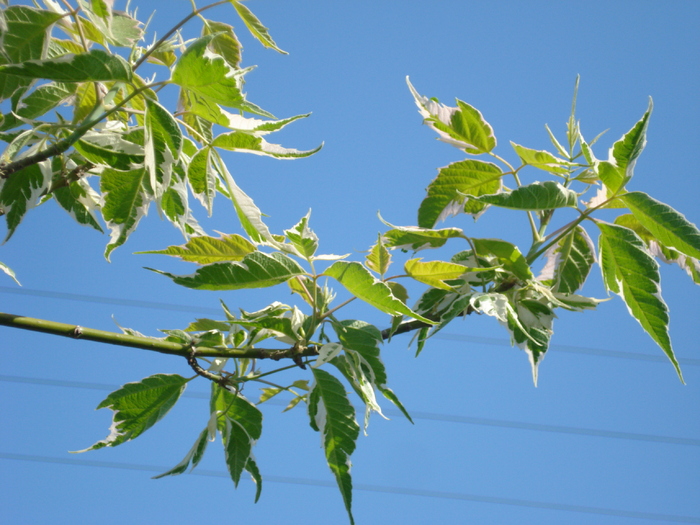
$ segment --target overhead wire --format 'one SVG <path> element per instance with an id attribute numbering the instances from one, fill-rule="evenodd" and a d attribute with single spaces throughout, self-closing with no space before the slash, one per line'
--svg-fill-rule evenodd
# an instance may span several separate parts
<path id="1" fill-rule="evenodd" d="M 617 439 L 700 447 L 700 439 L 687 438 L 639 433 L 613 431 L 602 429 L 533 423 L 498 419 L 427 412 L 410 412 L 412 419 L 484 426 L 532 431 Z M 25 377 L 20 376 L 0 375 L 0 382 L 6 382 L 70 388 L 76 388 L 107 391 L 111 392 L 119 388 L 115 385 Z M 209 393 L 185 391 L 183 397 L 202 399 L 209 399 Z M 394 417 L 401 417 L 402 413 L 395 409 L 382 410 L 386 415 Z M 286 402 L 276 399 L 267 400 L 266 404 L 285 406 Z"/>
<path id="2" fill-rule="evenodd" d="M 363 484 L 352 484 L 355 491 L 373 492 L 409 496 L 475 502 L 578 513 L 649 520 L 670 523 L 691 523 L 700 524 L 700 517 L 675 515 L 616 509 L 511 498 L 488 496 L 476 494 L 418 489 L 403 487 Z M 0 452 L 0 459 L 89 467 L 143 471 L 161 473 L 169 468 L 150 465 L 75 459 Z M 331 481 L 312 479 L 265 475 L 264 478 L 266 482 L 333 488 L 337 485 Z M 187 474 L 209 477 L 229 478 L 229 474 L 222 471 L 195 469 Z"/>

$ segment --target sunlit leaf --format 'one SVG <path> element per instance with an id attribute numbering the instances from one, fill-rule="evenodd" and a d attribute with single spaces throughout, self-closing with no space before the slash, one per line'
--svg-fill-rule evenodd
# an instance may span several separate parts
<path id="1" fill-rule="evenodd" d="M 508 193 L 501 193 L 470 198 L 480 202 L 512 209 L 538 211 L 566 207 L 577 207 L 577 194 L 572 190 L 566 188 L 556 181 L 547 181 L 543 182 L 536 182 L 516 189 Z"/>
<path id="2" fill-rule="evenodd" d="M 312 155 L 321 149 L 322 145 L 312 150 L 303 151 L 289 148 L 285 148 L 276 144 L 270 144 L 263 139 L 252 134 L 243 132 L 232 132 L 219 135 L 213 141 L 212 146 L 231 151 L 245 152 L 263 156 L 267 156 L 282 159 L 304 158 Z"/>
<path id="3" fill-rule="evenodd" d="M 177 246 L 171 246 L 163 250 L 134 252 L 140 254 L 161 254 L 179 257 L 184 261 L 205 265 L 216 262 L 239 261 L 249 254 L 255 251 L 255 246 L 239 235 L 235 234 L 222 235 L 218 238 L 203 236 L 192 237 L 185 245 Z"/>
<path id="4" fill-rule="evenodd" d="M 662 349 L 674 365 L 679 377 L 683 381 L 679 365 L 674 354 L 668 332 L 669 316 L 667 307 L 661 296 L 660 279 L 658 264 L 651 255 L 642 240 L 634 231 L 618 225 L 596 222 L 602 234 L 599 239 L 600 264 L 606 289 L 621 296 L 625 302 L 631 315 L 640 323 L 642 327 Z"/>
<path id="5" fill-rule="evenodd" d="M 468 153 L 475 154 L 487 153 L 496 147 L 496 139 L 491 127 L 479 111 L 470 105 L 458 99 L 456 101 L 458 107 L 449 107 L 419 94 L 407 78 L 408 86 L 419 109 L 419 113 L 424 117 L 424 122 L 437 132 L 440 140 L 464 150 Z"/>
<path id="6" fill-rule="evenodd" d="M 502 264 L 504 269 L 512 273 L 520 279 L 527 280 L 533 277 L 532 272 L 525 258 L 520 251 L 515 245 L 499 239 L 471 239 L 479 256 L 494 255 L 500 264 Z"/>
<path id="7" fill-rule="evenodd" d="M 286 52 L 279 48 L 269 34 L 268 30 L 252 12 L 243 4 L 238 0 L 229 0 L 253 36 L 264 46 L 275 50 L 283 54 L 287 54 Z"/>
<path id="8" fill-rule="evenodd" d="M 165 477 L 165 476 L 178 475 L 186 472 L 191 463 L 193 469 L 197 466 L 203 456 L 209 441 L 208 437 L 208 429 L 205 428 L 199 435 L 194 444 L 183 459 L 183 460 L 171 469 L 159 475 L 153 477 L 152 479 L 159 479 Z"/>
<path id="9" fill-rule="evenodd" d="M 7 224 L 7 234 L 5 238 L 5 242 L 12 236 L 27 212 L 38 204 L 39 197 L 43 195 L 50 185 L 52 178 L 51 164 L 48 160 L 28 166 L 5 179 L 0 191 L 0 209 L 4 210 L 5 217 Z"/>
<path id="10" fill-rule="evenodd" d="M 246 254 L 241 261 L 215 263 L 199 268 L 194 274 L 186 276 L 179 276 L 157 270 L 151 270 L 171 278 L 175 283 L 189 288 L 207 290 L 230 290 L 267 287 L 282 283 L 296 276 L 305 274 L 305 272 L 295 261 L 280 253 L 267 254 L 260 252 Z"/>
<path id="11" fill-rule="evenodd" d="M 351 522 L 355 523 L 352 516 L 352 482 L 350 474 L 351 463 L 349 458 L 355 449 L 355 443 L 359 434 L 359 427 L 355 420 L 355 411 L 347 396 L 342 383 L 332 375 L 320 368 L 314 368 L 313 372 L 315 383 L 310 394 L 309 413 L 313 429 L 322 432 L 322 441 L 327 462 L 335 477 Z"/>
<path id="12" fill-rule="evenodd" d="M 99 449 L 105 447 L 113 447 L 136 438 L 164 417 L 177 401 L 184 391 L 187 384 L 187 379 L 175 374 L 157 374 L 133 383 L 128 383 L 110 394 L 98 405 L 97 409 L 108 408 L 113 411 L 113 422 L 108 437 L 79 452 Z"/>
<path id="13" fill-rule="evenodd" d="M 494 164 L 470 159 L 453 163 L 440 169 L 437 178 L 430 183 L 427 189 L 427 195 L 420 205 L 418 213 L 418 225 L 425 228 L 432 228 L 438 222 L 459 213 L 467 213 L 476 216 L 485 210 L 486 204 L 464 197 L 468 195 L 477 197 L 482 195 L 498 193 L 501 188 L 501 178 L 503 174 L 500 168 Z"/>
<path id="14" fill-rule="evenodd" d="M 451 291 L 453 288 L 444 281 L 457 279 L 469 270 L 469 269 L 462 265 L 441 261 L 436 261 L 424 262 L 420 259 L 411 259 L 406 262 L 404 268 L 407 274 L 418 281 L 433 287 Z"/>
<path id="15" fill-rule="evenodd" d="M 123 81 L 127 82 L 131 80 L 132 72 L 130 65 L 121 57 L 98 49 L 94 49 L 80 54 L 68 54 L 52 59 L 26 61 L 18 64 L 0 66 L 0 75 L 12 75 L 35 79 L 46 79 L 61 82 Z"/>
<path id="16" fill-rule="evenodd" d="M 370 249 L 368 254 L 365 259 L 367 267 L 376 272 L 381 276 L 385 274 L 391 262 L 391 255 L 384 243 L 382 235 L 379 233 L 377 241 Z"/>
<path id="17" fill-rule="evenodd" d="M 21 286 L 20 282 L 17 279 L 14 271 L 4 263 L 0 262 L 0 270 L 13 279 L 17 284 Z"/>
<path id="18" fill-rule="evenodd" d="M 686 255 L 695 258 L 700 258 L 700 232 L 696 226 L 690 222 L 680 213 L 671 207 L 641 192 L 630 192 L 620 197 L 628 207 L 636 219 L 661 243 L 666 247 L 673 248 Z"/>
<path id="19" fill-rule="evenodd" d="M 511 144 L 523 163 L 554 174 L 567 174 L 572 164 L 565 160 L 556 157 L 552 154 L 543 150 L 534 150 L 517 144 L 511 141 Z"/>
<path id="20" fill-rule="evenodd" d="M 578 226 L 545 252 L 546 264 L 537 280 L 548 282 L 554 292 L 573 293 L 582 287 L 595 261 L 595 248 L 585 229 Z"/>
<path id="21" fill-rule="evenodd" d="M 372 275 L 362 264 L 355 262 L 338 261 L 325 270 L 324 274 L 338 280 L 350 293 L 373 306 L 381 311 L 394 316 L 399 315 L 406 315 L 430 324 L 431 321 L 414 312 L 392 294 L 387 284 L 376 279 Z"/>

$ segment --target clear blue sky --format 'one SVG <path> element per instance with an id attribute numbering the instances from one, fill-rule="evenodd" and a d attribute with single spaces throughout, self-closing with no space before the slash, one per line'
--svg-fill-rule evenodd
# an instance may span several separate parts
<path id="1" fill-rule="evenodd" d="M 325 252 L 362 254 L 383 228 L 376 211 L 393 224 L 415 224 L 416 210 L 437 168 L 464 157 L 457 150 L 437 141 L 419 117 L 404 80 L 407 74 L 420 92 L 452 105 L 455 96 L 479 108 L 495 130 L 501 155 L 513 160 L 509 140 L 535 148 L 549 147 L 544 123 L 562 136 L 576 74 L 581 74 L 578 114 L 587 138 L 609 128 L 596 150 L 599 158 L 645 111 L 650 94 L 655 100 L 647 147 L 637 164 L 632 189 L 646 191 L 700 223 L 697 153 L 700 116 L 700 3 L 693 1 L 490 2 L 442 1 L 290 2 L 253 0 L 248 3 L 289 56 L 281 56 L 254 43 L 228 5 L 211 16 L 235 25 L 245 47 L 243 64 L 260 66 L 247 77 L 249 99 L 281 118 L 311 111 L 313 116 L 270 137 L 286 146 L 309 150 L 325 140 L 325 148 L 313 158 L 291 162 L 241 155 L 227 156 L 230 172 L 267 215 L 273 232 L 290 227 L 312 207 L 311 223 Z M 679 269 L 664 266 L 661 286 L 671 310 L 671 336 L 688 385 L 681 386 L 672 367 L 616 298 L 585 314 L 563 314 L 556 322 L 552 347 L 540 368 L 539 387 L 533 387 L 526 355 L 508 345 L 507 335 L 493 320 L 471 316 L 450 326 L 415 359 L 404 335 L 382 349 L 392 387 L 415 418 L 414 426 L 390 410 L 391 422 L 375 418 L 353 457 L 354 509 L 357 524 L 426 523 L 650 524 L 685 515 L 700 524 L 700 348 L 697 342 L 700 292 Z M 204 380 L 189 385 L 190 394 L 160 423 L 133 443 L 77 456 L 66 451 L 82 449 L 107 435 L 111 413 L 93 410 L 108 392 L 102 386 L 119 385 L 157 372 L 191 374 L 184 359 L 0 328 L 0 478 L 0 521 L 4 523 L 190 523 L 203 520 L 227 523 L 346 523 L 342 502 L 303 407 L 281 415 L 281 405 L 265 406 L 265 428 L 255 454 L 265 479 L 261 501 L 253 505 L 254 485 L 246 478 L 235 492 L 225 470 L 219 442 L 211 445 L 199 473 L 154 481 L 148 467 L 165 470 L 182 458 L 207 420 Z M 10 242 L 0 248 L 0 260 L 14 268 L 24 287 L 19 290 L 8 278 L 0 282 L 1 311 L 113 330 L 118 323 L 155 336 L 157 328 L 184 328 L 194 317 L 215 316 L 220 296 L 231 306 L 253 311 L 273 300 L 294 301 L 284 287 L 249 294 L 186 291 L 142 266 L 189 274 L 191 267 L 161 257 L 131 254 L 183 242 L 179 234 L 152 211 L 130 240 L 106 262 L 101 255 L 108 238 L 78 226 L 52 203 L 29 214 Z M 525 241 L 521 227 L 506 214 L 486 214 L 476 225 L 464 216 L 449 222 L 476 236 Z M 135 1 L 142 18 L 156 8 L 153 26 L 160 34 L 188 12 L 189 1 Z M 229 203 L 218 198 L 212 220 L 198 213 L 206 231 L 240 232 Z M 388 321 L 355 304 L 349 314 L 384 326 Z M 600 276 L 594 272 L 585 291 L 601 297 Z M 148 307 L 144 302 L 184 305 L 191 311 Z"/>

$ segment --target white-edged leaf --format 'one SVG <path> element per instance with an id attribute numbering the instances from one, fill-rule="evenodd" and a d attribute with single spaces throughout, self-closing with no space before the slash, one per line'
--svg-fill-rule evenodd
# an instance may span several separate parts
<path id="1" fill-rule="evenodd" d="M 208 428 L 205 428 L 199 435 L 192 447 L 181 461 L 171 469 L 161 474 L 152 477 L 152 479 L 159 479 L 165 477 L 165 476 L 178 475 L 186 472 L 191 463 L 193 469 L 196 467 L 202 458 L 206 449 L 209 439 L 209 433 Z"/>
<path id="2" fill-rule="evenodd" d="M 113 447 L 136 438 L 155 424 L 172 408 L 186 388 L 188 379 L 175 374 L 157 374 L 135 382 L 126 384 L 110 394 L 98 405 L 97 409 L 108 408 L 113 411 L 113 420 L 108 437 L 83 450 L 76 452 L 82 452 L 99 449 L 105 447 Z"/>
<path id="3" fill-rule="evenodd" d="M 639 322 L 642 327 L 661 348 L 673 364 L 681 381 L 683 381 L 681 370 L 672 348 L 668 331 L 669 319 L 668 308 L 661 296 L 660 277 L 658 264 L 650 253 L 643 241 L 634 231 L 622 226 L 600 222 L 596 223 L 601 232 L 599 240 L 600 264 L 606 289 L 618 295 L 624 300 L 631 315 Z"/>
<path id="4" fill-rule="evenodd" d="M 355 411 L 349 400 L 341 382 L 323 369 L 317 368 L 312 369 L 315 381 L 310 394 L 309 411 L 312 427 L 322 433 L 322 441 L 327 463 L 335 477 L 352 525 L 354 522 L 352 514 L 352 482 L 350 472 L 351 466 L 350 457 L 355 449 L 355 444 L 359 434 L 359 427 L 355 419 Z"/>
<path id="5" fill-rule="evenodd" d="M 549 283 L 553 291 L 567 294 L 573 293 L 582 287 L 588 276 L 595 261 L 595 246 L 584 228 L 578 226 L 546 251 L 544 255 L 546 263 L 537 279 Z"/>
<path id="6" fill-rule="evenodd" d="M 249 254 L 255 251 L 255 246 L 238 234 L 223 234 L 218 238 L 203 236 L 194 236 L 185 245 L 177 246 L 171 246 L 163 250 L 143 251 L 134 253 L 141 254 L 161 254 L 179 257 L 184 261 L 204 265 L 216 262 L 239 261 Z"/>
<path id="7" fill-rule="evenodd" d="M 574 191 L 566 188 L 556 181 L 547 181 L 543 182 L 536 182 L 518 188 L 510 192 L 478 196 L 470 196 L 470 198 L 479 202 L 512 209 L 539 211 L 565 207 L 577 207 L 578 196 Z"/>

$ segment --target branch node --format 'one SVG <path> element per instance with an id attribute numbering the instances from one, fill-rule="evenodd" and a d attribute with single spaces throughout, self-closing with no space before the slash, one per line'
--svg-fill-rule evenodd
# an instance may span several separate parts
<path id="1" fill-rule="evenodd" d="M 223 388 L 230 389 L 231 385 L 227 378 L 226 378 L 221 375 L 217 375 L 203 369 L 199 364 L 196 358 L 196 348 L 192 345 L 190 354 L 187 357 L 187 361 L 196 374 L 206 378 L 222 386 Z"/>
<path id="2" fill-rule="evenodd" d="M 72 332 L 72 337 L 77 339 L 81 337 L 82 337 L 83 333 L 82 327 L 76 325 Z"/>

